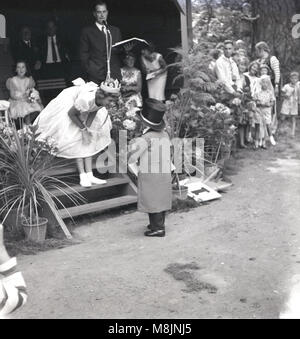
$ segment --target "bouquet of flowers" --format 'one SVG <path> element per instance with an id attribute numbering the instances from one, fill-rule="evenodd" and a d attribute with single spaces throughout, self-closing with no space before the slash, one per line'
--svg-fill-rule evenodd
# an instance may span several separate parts
<path id="1" fill-rule="evenodd" d="M 210 109 L 216 113 L 219 114 L 223 115 L 227 115 L 227 116 L 231 115 L 231 111 L 230 108 L 221 103 L 217 103 L 215 106 L 211 106 Z"/>
<path id="2" fill-rule="evenodd" d="M 40 97 L 39 93 L 36 89 L 32 88 L 33 89 L 29 89 L 27 93 L 27 98 L 30 103 L 39 103 L 40 101 Z"/>
<path id="3" fill-rule="evenodd" d="M 141 121 L 137 115 L 139 108 L 133 106 L 129 108 L 122 99 L 116 104 L 109 111 L 113 126 L 112 131 L 112 136 L 116 143 L 118 142 L 119 131 L 127 131 L 127 137 L 128 141 L 140 136 L 143 128 Z"/>

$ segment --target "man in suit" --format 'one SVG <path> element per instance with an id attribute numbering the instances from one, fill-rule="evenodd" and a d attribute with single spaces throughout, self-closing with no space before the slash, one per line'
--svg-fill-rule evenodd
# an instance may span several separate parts
<path id="1" fill-rule="evenodd" d="M 41 71 L 40 79 L 67 78 L 68 76 L 68 70 L 69 58 L 66 45 L 62 38 L 57 34 L 58 30 L 55 21 L 49 20 L 47 23 L 46 34 L 43 38 L 40 43 L 40 56 L 42 64 Z"/>
<path id="2" fill-rule="evenodd" d="M 97 2 L 94 8 L 94 12 L 93 13 L 96 20 L 95 24 L 89 27 L 86 27 L 82 32 L 80 43 L 80 59 L 84 70 L 87 75 L 89 81 L 92 81 L 99 84 L 105 80 L 107 75 L 107 51 L 106 38 L 108 35 L 108 30 L 110 31 L 112 38 L 112 45 L 122 40 L 120 29 L 111 25 L 107 25 L 108 8 L 105 2 Z M 111 57 L 111 77 L 115 79 L 121 80 L 121 65 L 119 56 L 120 50 L 113 47 Z"/>

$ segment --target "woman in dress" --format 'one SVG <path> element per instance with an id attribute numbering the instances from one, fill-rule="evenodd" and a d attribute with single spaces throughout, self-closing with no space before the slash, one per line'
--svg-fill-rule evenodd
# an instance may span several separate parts
<path id="1" fill-rule="evenodd" d="M 271 79 L 273 86 L 275 90 L 276 97 L 280 96 L 279 95 L 280 90 L 281 74 L 280 63 L 276 56 L 271 56 L 271 51 L 269 45 L 265 42 L 263 41 L 258 43 L 255 47 L 258 58 L 258 62 L 260 65 L 265 64 L 270 68 L 271 72 Z"/>
<path id="2" fill-rule="evenodd" d="M 119 98 L 120 90 L 120 84 L 116 81 L 111 80 L 101 84 L 100 88 L 94 83 L 85 84 L 82 80 L 79 85 L 68 88 L 63 91 L 53 100 L 48 105 L 41 113 L 35 123 L 38 127 L 38 132 L 41 133 L 40 139 L 44 140 L 50 138 L 54 140 L 58 149 L 58 157 L 69 159 L 77 159 L 77 165 L 80 176 L 80 184 L 84 187 L 90 187 L 94 184 L 105 184 L 105 181 L 94 177 L 92 169 L 92 157 L 106 148 L 111 142 L 111 137 L 110 133 L 112 125 L 107 109 L 111 104 Z"/>
<path id="3" fill-rule="evenodd" d="M 30 76 L 26 62 L 22 61 L 18 61 L 16 65 L 16 74 L 14 77 L 7 79 L 6 86 L 10 93 L 10 107 L 9 111 L 10 117 L 18 123 L 20 119 L 20 127 L 22 127 L 24 121 L 25 124 L 30 124 L 34 117 L 33 114 L 38 114 L 43 108 L 42 104 L 41 104 L 38 92 L 34 89 L 35 85 L 34 79 Z"/>
<path id="4" fill-rule="evenodd" d="M 280 62 L 276 56 L 272 55 L 271 50 L 269 46 L 266 42 L 262 41 L 257 43 L 255 47 L 258 58 L 259 65 L 266 65 L 269 67 L 272 84 L 274 88 L 276 100 L 272 113 L 272 133 L 275 134 L 277 130 L 278 126 L 278 121 L 277 117 L 278 113 L 278 105 L 279 103 L 278 98 L 280 98 L 281 85 L 282 79 Z M 272 144 L 274 145 L 277 143 L 272 138 Z"/>
<path id="5" fill-rule="evenodd" d="M 142 78 L 141 71 L 136 68 L 135 67 L 136 58 L 134 54 L 128 52 L 124 59 L 124 66 L 121 70 L 122 78 L 122 85 L 121 89 L 123 98 L 127 107 L 129 110 L 135 108 L 141 108 L 143 105 L 142 97 L 141 93 L 142 89 Z"/>
<path id="6" fill-rule="evenodd" d="M 142 68 L 145 74 L 146 74 L 146 78 L 148 86 L 148 90 L 149 98 L 154 99 L 161 101 L 165 101 L 165 91 L 167 79 L 167 65 L 162 55 L 156 52 L 154 47 L 151 43 L 150 45 L 143 49 L 142 52 L 141 62 Z"/>

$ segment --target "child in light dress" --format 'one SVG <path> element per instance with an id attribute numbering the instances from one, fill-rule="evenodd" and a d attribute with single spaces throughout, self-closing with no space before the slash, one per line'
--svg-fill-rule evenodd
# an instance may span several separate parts
<path id="1" fill-rule="evenodd" d="M 276 145 L 276 140 L 275 142 L 274 134 L 276 133 L 278 126 L 277 111 L 276 100 L 272 111 L 272 128 L 270 140 L 271 144 L 274 146 Z M 265 76 L 269 76 L 271 80 L 271 72 L 272 74 L 272 72 L 268 65 L 264 64 L 261 64 L 260 67 L 260 75 L 261 77 Z M 271 81 L 272 90 L 274 94 L 275 98 L 276 98 L 275 88 L 274 87 Z"/>
<path id="2" fill-rule="evenodd" d="M 254 97 L 256 103 L 261 115 L 262 122 L 260 130 L 261 134 L 260 138 L 261 140 L 261 147 L 266 150 L 266 138 L 269 137 L 271 143 L 274 144 L 275 142 L 271 127 L 272 121 L 272 112 L 276 99 L 274 93 L 274 89 L 272 85 L 270 77 L 267 75 L 263 75 L 260 79 L 260 91 L 258 91 Z"/>
<path id="3" fill-rule="evenodd" d="M 283 87 L 282 91 L 282 95 L 284 99 L 283 102 L 281 112 L 283 119 L 287 118 L 292 120 L 292 137 L 295 137 L 296 127 L 296 119 L 298 115 L 298 106 L 300 102 L 300 98 L 299 73 L 297 72 L 292 72 L 290 75 L 290 82 Z"/>
<path id="4" fill-rule="evenodd" d="M 26 125 L 30 124 L 35 115 L 42 111 L 43 107 L 41 103 L 38 91 L 35 90 L 35 82 L 33 78 L 29 75 L 28 68 L 25 61 L 19 61 L 16 65 L 16 74 L 14 77 L 7 79 L 6 86 L 10 93 L 10 106 L 9 113 L 11 118 L 15 120 L 20 120 L 23 126 L 23 120 Z"/>

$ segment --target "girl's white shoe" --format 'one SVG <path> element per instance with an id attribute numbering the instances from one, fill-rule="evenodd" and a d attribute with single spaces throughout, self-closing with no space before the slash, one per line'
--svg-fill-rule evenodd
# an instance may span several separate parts
<path id="1" fill-rule="evenodd" d="M 270 137 L 270 141 L 271 145 L 276 146 L 277 144 L 275 140 L 273 135 L 271 136 Z"/>
<path id="2" fill-rule="evenodd" d="M 92 184 L 99 185 L 103 185 L 107 183 L 107 181 L 99 179 L 95 177 L 94 176 L 92 172 L 88 172 L 90 173 L 87 173 L 87 177 L 90 183 Z"/>
<path id="3" fill-rule="evenodd" d="M 87 188 L 92 187 L 92 184 L 90 180 L 89 179 L 88 175 L 86 173 L 82 173 L 81 175 L 80 173 L 80 184 L 82 187 L 86 187 Z"/>

